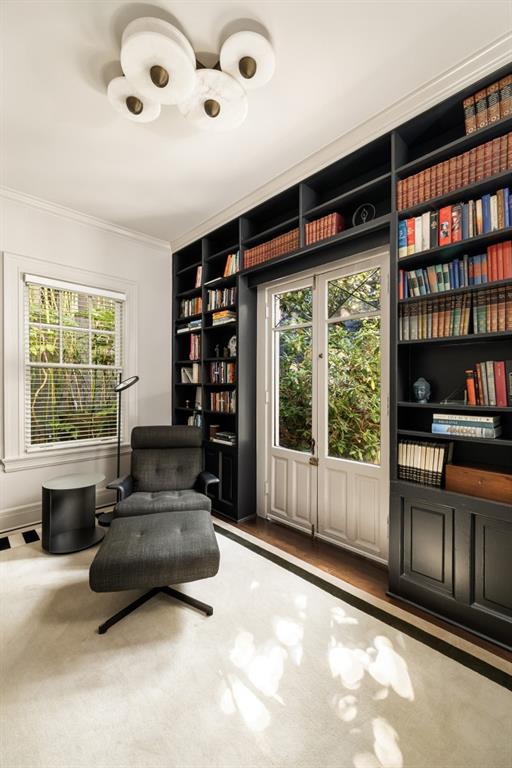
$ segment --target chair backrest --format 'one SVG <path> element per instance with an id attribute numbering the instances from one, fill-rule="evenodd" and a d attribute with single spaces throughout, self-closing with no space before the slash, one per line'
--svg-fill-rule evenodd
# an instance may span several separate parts
<path id="1" fill-rule="evenodd" d="M 131 461 L 131 472 L 134 484 L 134 491 L 156 492 L 167 490 L 183 490 L 192 488 L 202 468 L 202 431 L 199 427 L 179 426 L 148 426 L 133 428 L 131 435 L 132 456 Z"/>

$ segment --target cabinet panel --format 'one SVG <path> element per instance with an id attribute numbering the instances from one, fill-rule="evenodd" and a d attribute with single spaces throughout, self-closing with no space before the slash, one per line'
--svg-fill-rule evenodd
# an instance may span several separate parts
<path id="1" fill-rule="evenodd" d="M 512 523 L 475 516 L 474 535 L 474 579 L 473 590 L 475 607 L 480 607 L 495 613 L 505 614 L 512 619 Z"/>
<path id="2" fill-rule="evenodd" d="M 403 539 L 404 543 L 403 564 L 404 574 L 412 581 L 452 594 L 454 590 L 453 557 L 453 543 L 454 509 L 426 502 L 406 499 L 404 506 L 404 524 Z"/>

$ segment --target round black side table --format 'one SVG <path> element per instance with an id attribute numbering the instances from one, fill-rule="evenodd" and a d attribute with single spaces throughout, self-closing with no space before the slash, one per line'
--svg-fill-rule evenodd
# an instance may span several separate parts
<path id="1" fill-rule="evenodd" d="M 42 483 L 42 548 L 52 554 L 62 554 L 76 552 L 92 546 L 103 539 L 104 531 L 96 527 L 95 509 L 96 485 L 105 479 L 102 474 L 93 473 L 89 474 L 73 474 L 53 478 Z"/>

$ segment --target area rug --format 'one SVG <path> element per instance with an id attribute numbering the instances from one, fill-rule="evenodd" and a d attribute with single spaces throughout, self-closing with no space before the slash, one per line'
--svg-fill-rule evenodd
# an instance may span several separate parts
<path id="1" fill-rule="evenodd" d="M 210 619 L 163 596 L 154 599 L 101 637 L 96 632 L 97 625 L 132 599 L 136 593 L 94 594 L 88 588 L 88 568 L 96 550 L 58 557 L 44 554 L 38 542 L 4 551 L 0 560 L 2 625 L 1 745 L 3 764 L 11 768 L 208 768 L 456 768 L 511 768 L 512 695 L 504 678 L 498 683 L 428 645 L 231 538 L 219 534 L 221 569 L 214 579 L 179 587 L 215 607 Z"/>

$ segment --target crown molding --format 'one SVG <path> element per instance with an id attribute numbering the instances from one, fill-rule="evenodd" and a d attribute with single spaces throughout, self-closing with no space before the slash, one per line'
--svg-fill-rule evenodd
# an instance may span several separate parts
<path id="1" fill-rule="evenodd" d="M 390 106 L 366 120 L 251 193 L 171 242 L 172 251 L 178 250 L 268 199 L 400 125 L 447 98 L 510 62 L 512 46 L 512 33 L 507 33 L 434 79 L 428 81 Z"/>
<path id="2" fill-rule="evenodd" d="M 148 246 L 160 249 L 166 249 L 170 251 L 170 242 L 156 237 L 127 228 L 53 202 L 48 201 L 8 187 L 0 187 L 0 197 L 47 212 L 54 215 L 72 220 L 78 223 L 143 243 Z"/>

